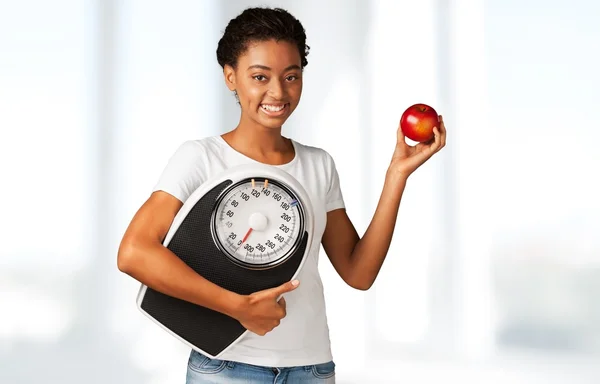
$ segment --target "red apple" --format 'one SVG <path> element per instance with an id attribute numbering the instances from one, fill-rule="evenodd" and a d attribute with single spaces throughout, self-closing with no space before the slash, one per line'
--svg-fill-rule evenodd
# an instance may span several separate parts
<path id="1" fill-rule="evenodd" d="M 439 125 L 438 114 L 433 108 L 425 104 L 418 103 L 411 106 L 405 110 L 400 119 L 400 127 L 405 136 L 414 141 L 419 142 L 429 142 L 434 136 L 433 128 Z"/>

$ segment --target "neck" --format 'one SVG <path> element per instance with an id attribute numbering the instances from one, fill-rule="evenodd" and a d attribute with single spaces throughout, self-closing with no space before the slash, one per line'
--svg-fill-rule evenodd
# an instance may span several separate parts
<path id="1" fill-rule="evenodd" d="M 254 122 L 246 122 L 242 119 L 236 128 L 222 136 L 225 141 L 233 148 L 237 151 L 255 160 L 263 163 L 275 165 L 284 164 L 292 160 L 295 154 L 291 141 L 281 135 L 281 127 L 277 128 L 269 128 L 259 125 Z"/>

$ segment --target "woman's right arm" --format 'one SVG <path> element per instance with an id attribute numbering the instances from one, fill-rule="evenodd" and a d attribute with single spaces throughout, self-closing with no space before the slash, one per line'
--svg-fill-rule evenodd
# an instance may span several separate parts
<path id="1" fill-rule="evenodd" d="M 241 295 L 223 288 L 202 277 L 162 244 L 177 213 L 182 206 L 182 202 L 173 196 L 163 191 L 155 191 L 136 213 L 126 231 L 119 247 L 117 264 L 120 270 L 149 287 L 164 294 L 220 312 L 236 319 L 246 328 L 260 335 L 264 335 L 278 325 L 286 313 L 284 299 L 276 299 L 281 295 L 292 290 L 298 286 L 289 282 L 277 287 L 247 295 Z"/>
<path id="2" fill-rule="evenodd" d="M 135 215 L 125 233 L 119 248 L 117 261 L 119 270 L 129 275 L 149 287 L 164 294 L 203 306 L 234 317 L 242 303 L 242 296 L 222 288 L 202 277 L 162 244 L 173 221 L 175 216 L 183 204 L 177 198 L 163 191 L 155 191 L 142 206 Z"/>

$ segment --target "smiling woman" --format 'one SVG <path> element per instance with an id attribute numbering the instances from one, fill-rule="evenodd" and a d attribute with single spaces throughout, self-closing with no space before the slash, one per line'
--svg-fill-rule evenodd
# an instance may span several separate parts
<path id="1" fill-rule="evenodd" d="M 285 121 L 296 108 L 300 100 L 302 89 L 302 75 L 301 60 L 298 49 L 295 44 L 286 41 L 267 40 L 267 41 L 250 43 L 247 50 L 238 58 L 237 67 L 227 64 L 223 67 L 227 87 L 236 93 L 238 100 L 242 109 L 241 123 L 269 128 L 280 128 Z"/>
<path id="2" fill-rule="evenodd" d="M 302 94 L 303 70 L 307 64 L 308 48 L 304 28 L 298 20 L 284 9 L 250 8 L 229 22 L 217 47 L 217 60 L 222 67 L 226 87 L 235 93 L 240 107 L 240 118 L 236 127 L 225 134 L 184 142 L 169 161 L 151 195 L 135 215 L 122 240 L 118 255 L 118 268 L 158 292 L 229 315 L 250 332 L 214 360 L 193 350 L 188 363 L 187 383 L 267 383 L 279 382 L 334 383 L 335 369 L 331 350 L 322 283 L 318 268 L 318 261 L 321 244 L 338 275 L 350 286 L 359 290 L 368 290 L 377 277 L 389 248 L 403 191 L 408 177 L 445 145 L 445 130 L 442 118 L 432 141 L 412 146 L 407 144 L 401 130 L 397 129 L 397 143 L 392 154 L 380 200 L 369 227 L 361 238 L 347 215 L 335 162 L 326 150 L 302 144 L 282 135 L 282 126 L 298 106 Z M 237 294 L 214 284 L 197 273 L 162 244 L 172 222 L 187 198 L 207 180 L 238 164 L 266 164 L 284 170 L 305 188 L 315 211 L 313 241 L 297 280 L 247 295 Z"/>

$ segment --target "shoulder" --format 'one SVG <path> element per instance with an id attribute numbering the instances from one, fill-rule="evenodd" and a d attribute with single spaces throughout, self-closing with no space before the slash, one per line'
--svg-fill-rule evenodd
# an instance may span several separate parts
<path id="1" fill-rule="evenodd" d="M 199 139 L 189 139 L 181 142 L 169 158 L 166 172 L 180 175 L 192 171 L 199 171 L 205 173 L 205 168 L 209 167 L 210 163 L 210 159 L 219 157 L 222 150 L 218 148 L 218 142 L 213 136 Z"/>
<path id="2" fill-rule="evenodd" d="M 207 137 L 196 139 L 190 139 L 186 140 L 181 143 L 180 148 L 191 151 L 197 151 L 201 149 L 210 149 L 220 147 L 220 142 L 219 144 L 218 136 L 207 136 Z"/>
<path id="3" fill-rule="evenodd" d="M 218 151 L 220 147 L 217 137 L 213 136 L 197 139 L 191 139 L 183 141 L 178 147 L 174 155 L 191 158 L 200 157 L 214 151 Z"/>
<path id="4" fill-rule="evenodd" d="M 320 162 L 329 166 L 334 165 L 334 160 L 330 153 L 324 148 L 304 144 L 294 140 L 294 145 L 299 151 L 301 157 L 309 158 Z"/>

